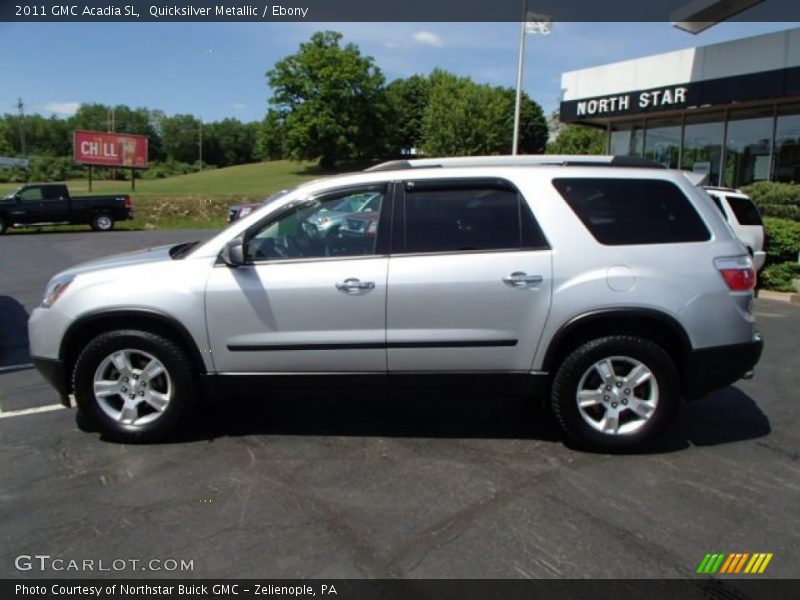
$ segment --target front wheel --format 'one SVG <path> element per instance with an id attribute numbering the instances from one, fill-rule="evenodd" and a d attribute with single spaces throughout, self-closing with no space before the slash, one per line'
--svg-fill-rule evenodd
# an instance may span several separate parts
<path id="1" fill-rule="evenodd" d="M 148 442 L 161 440 L 173 434 L 185 418 L 196 399 L 195 370 L 186 353 L 171 340 L 148 332 L 132 330 L 120 330 L 102 334 L 91 341 L 79 356 L 73 372 L 73 385 L 78 406 L 88 420 L 110 438 L 127 442 Z"/>
<path id="2" fill-rule="evenodd" d="M 580 446 L 604 450 L 631 450 L 654 441 L 662 434 L 675 417 L 679 405 L 680 391 L 678 372 L 673 362 L 661 347 L 646 339 L 630 336 L 609 336 L 590 341 L 575 349 L 560 365 L 553 382 L 551 401 L 555 415 L 568 437 Z"/>
<path id="3" fill-rule="evenodd" d="M 93 217 L 91 223 L 90 222 L 91 228 L 95 231 L 109 231 L 113 229 L 114 225 L 114 220 L 110 215 L 106 214 L 98 214 Z"/>

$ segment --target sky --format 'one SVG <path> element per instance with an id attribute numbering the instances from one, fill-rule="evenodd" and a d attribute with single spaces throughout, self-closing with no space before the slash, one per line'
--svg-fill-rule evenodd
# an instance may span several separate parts
<path id="1" fill-rule="evenodd" d="M 343 32 L 345 41 L 357 44 L 363 53 L 373 57 L 388 81 L 416 74 L 427 74 L 437 67 L 486 83 L 511 87 L 516 85 L 519 23 L 403 23 L 0 23 L 0 113 L 16 112 L 17 99 L 21 97 L 28 112 L 68 117 L 80 103 L 123 104 L 162 110 L 168 114 L 191 113 L 206 122 L 232 117 L 248 122 L 264 118 L 270 93 L 265 75 L 276 61 L 292 53 L 316 31 L 328 29 Z M 561 72 L 796 27 L 798 23 L 722 23 L 696 36 L 676 29 L 666 23 L 567 23 L 554 23 L 551 35 L 528 35 L 526 44 L 524 90 L 549 113 L 559 107 Z"/>

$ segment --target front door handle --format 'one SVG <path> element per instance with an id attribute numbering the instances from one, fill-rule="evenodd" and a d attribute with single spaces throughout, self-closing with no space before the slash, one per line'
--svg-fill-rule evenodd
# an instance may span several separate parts
<path id="1" fill-rule="evenodd" d="M 362 282 L 356 278 L 349 278 L 341 282 L 336 283 L 335 286 L 338 290 L 347 291 L 369 290 L 375 288 L 375 283 L 371 281 L 366 281 Z"/>
<path id="2" fill-rule="evenodd" d="M 515 272 L 510 275 L 502 278 L 503 282 L 512 286 L 522 287 L 523 286 L 530 283 L 538 283 L 543 281 L 543 276 L 539 275 L 528 275 L 523 272 Z"/>

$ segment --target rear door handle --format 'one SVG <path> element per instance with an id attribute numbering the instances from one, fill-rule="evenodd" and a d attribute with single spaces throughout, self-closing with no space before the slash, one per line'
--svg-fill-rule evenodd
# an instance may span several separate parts
<path id="1" fill-rule="evenodd" d="M 502 278 L 503 282 L 512 286 L 522 287 L 523 286 L 530 283 L 538 283 L 543 281 L 543 276 L 539 275 L 528 275 L 523 272 L 515 272 Z"/>
<path id="2" fill-rule="evenodd" d="M 338 290 L 345 291 L 369 290 L 375 288 L 375 283 L 371 281 L 362 282 L 356 278 L 349 278 L 341 282 L 336 283 L 335 286 Z"/>

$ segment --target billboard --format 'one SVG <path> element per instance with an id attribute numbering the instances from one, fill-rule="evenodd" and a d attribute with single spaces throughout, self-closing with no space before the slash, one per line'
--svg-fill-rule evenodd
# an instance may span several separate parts
<path id="1" fill-rule="evenodd" d="M 74 134 L 74 160 L 81 164 L 144 169 L 148 168 L 148 140 L 145 135 L 121 134 L 76 130 Z"/>

